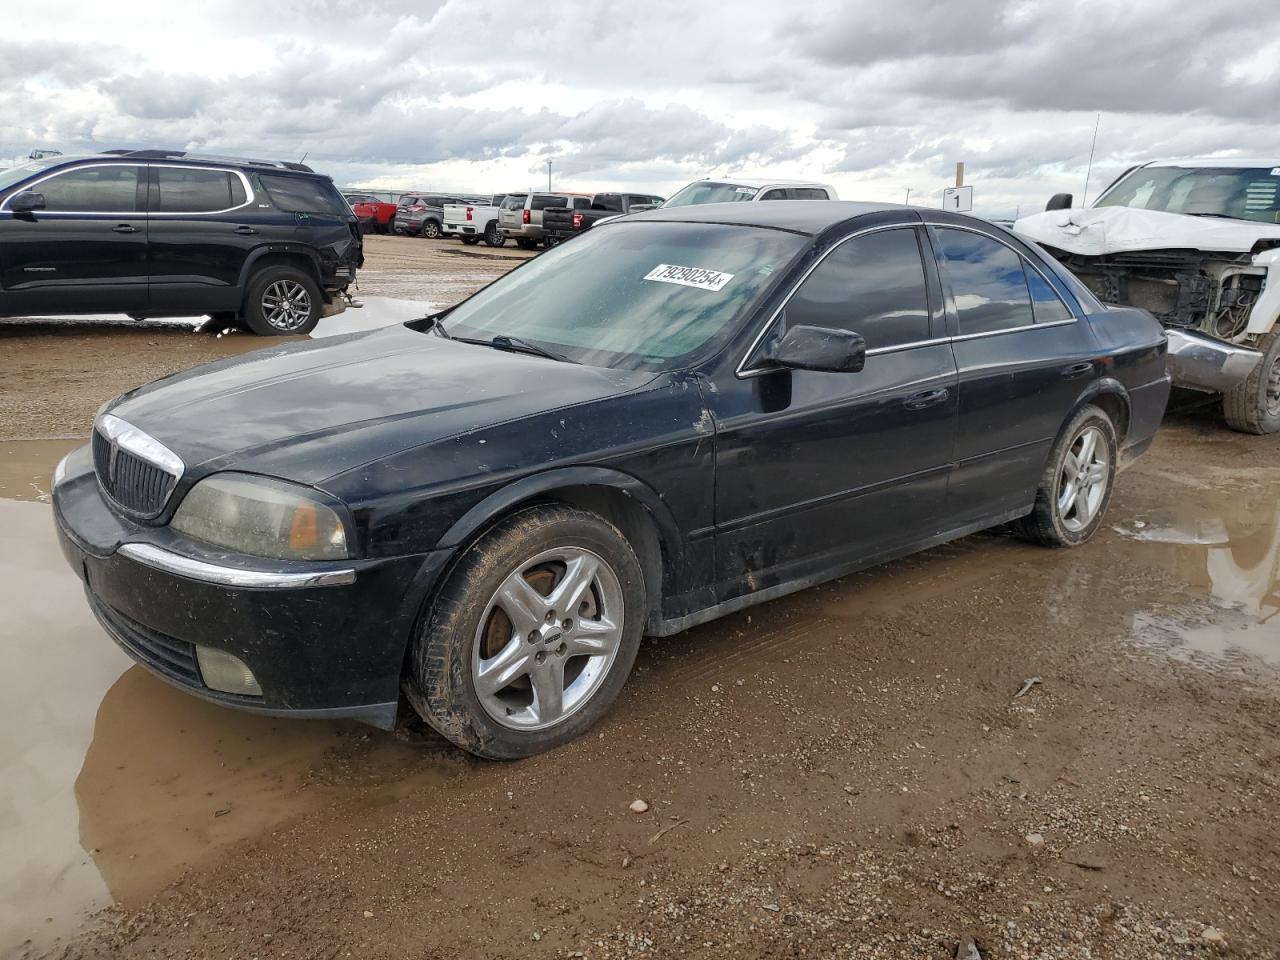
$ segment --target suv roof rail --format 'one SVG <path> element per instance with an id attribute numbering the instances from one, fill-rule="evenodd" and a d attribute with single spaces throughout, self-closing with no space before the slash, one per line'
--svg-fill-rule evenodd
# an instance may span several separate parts
<path id="1" fill-rule="evenodd" d="M 276 161 L 220 155 L 206 155 L 174 150 L 153 149 L 137 150 L 126 150 L 114 149 L 102 152 L 106 154 L 141 159 L 183 159 L 197 161 L 213 161 L 292 170 L 300 172 L 314 173 L 313 169 L 305 164 L 285 161 Z"/>

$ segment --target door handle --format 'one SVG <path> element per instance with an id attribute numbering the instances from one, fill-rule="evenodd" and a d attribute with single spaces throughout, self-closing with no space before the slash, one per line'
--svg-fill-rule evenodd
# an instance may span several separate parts
<path id="1" fill-rule="evenodd" d="M 1075 379 L 1090 373 L 1093 369 L 1093 363 L 1087 361 L 1070 365 L 1062 370 L 1061 376 L 1065 379 Z"/>
<path id="2" fill-rule="evenodd" d="M 235 228 L 235 233 L 243 235 L 249 235 L 256 234 L 258 230 L 246 225 L 240 225 Z"/>
<path id="3" fill-rule="evenodd" d="M 949 391 L 946 387 L 917 394 L 904 401 L 904 407 L 910 410 L 920 410 L 944 402 L 949 398 Z"/>
<path id="4" fill-rule="evenodd" d="M 126 234 L 139 232 L 137 227 L 129 224 L 120 224 L 112 228 L 113 232 Z"/>

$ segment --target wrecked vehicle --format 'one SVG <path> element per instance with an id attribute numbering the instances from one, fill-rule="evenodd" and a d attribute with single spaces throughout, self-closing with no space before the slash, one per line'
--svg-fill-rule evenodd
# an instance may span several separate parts
<path id="1" fill-rule="evenodd" d="M 1169 364 L 1176 385 L 1222 395 L 1225 418 L 1233 429 L 1258 434 L 1280 433 L 1280 160 L 1213 159 L 1151 162 L 1125 171 L 1088 209 L 1070 209 L 1071 196 L 1063 193 L 1052 198 L 1045 212 L 1017 220 L 1015 231 L 1042 244 L 1106 303 L 1136 306 L 1150 310 L 1169 331 Z"/>
<path id="2" fill-rule="evenodd" d="M 522 265 L 449 310 L 408 324 L 230 358 L 136 389 L 103 406 L 88 446 L 71 453 L 56 469 L 51 499 L 61 545 L 103 627 L 136 660 L 182 689 L 232 707 L 293 716 L 357 717 L 388 728 L 396 722 L 401 690 L 424 719 L 458 746 L 492 759 L 528 756 L 578 737 L 609 710 L 632 667 L 642 634 L 667 636 L 722 615 L 1010 520 L 1032 541 L 1067 547 L 1085 543 L 1102 523 L 1119 465 L 1150 445 L 1168 398 L 1164 332 L 1145 310 L 1105 308 L 1052 259 L 1003 230 L 971 217 L 888 205 L 807 201 L 665 207 L 609 222 Z"/>

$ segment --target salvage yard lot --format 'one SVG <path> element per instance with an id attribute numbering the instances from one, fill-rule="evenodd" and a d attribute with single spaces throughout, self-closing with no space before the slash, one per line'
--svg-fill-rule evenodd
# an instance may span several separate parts
<path id="1" fill-rule="evenodd" d="M 1280 440 L 1226 432 L 1216 411 L 1180 399 L 1150 453 L 1120 477 L 1105 529 L 1082 549 L 1050 552 L 991 531 L 642 646 L 635 674 L 613 712 L 586 739 L 516 765 L 474 761 L 415 724 L 393 736 L 352 724 L 290 722 L 235 715 L 173 692 L 137 667 L 124 669 L 88 615 L 55 545 L 45 506 L 0 500 L 9 524 L 0 593 L 23 664 L 85 660 L 68 713 L 88 732 L 78 741 L 0 743 L 0 769 L 20 770 L 29 751 L 70 750 L 76 814 L 64 822 L 45 810 L 13 812 L 0 844 L 49 847 L 56 832 L 120 905 L 103 913 L 101 929 L 77 931 L 80 909 L 102 903 L 28 867 L 0 867 L 0 897 L 40 880 L 41 929 L 12 931 L 28 948 L 73 956 L 727 957 L 732 956 L 951 957 L 961 936 L 974 935 L 987 957 L 1275 956 L 1280 937 L 1280 747 Z M 98 405 L 111 394 L 196 363 L 265 346 L 255 338 L 173 329 L 0 324 L 0 345 L 15 362 L 0 369 L 0 498 L 46 484 L 59 438 L 84 437 Z M 369 237 L 360 293 L 447 305 L 527 255 L 395 237 Z M 53 729 L 20 722 L 68 696 L 57 675 L 7 680 L 0 706 L 8 731 Z M 321 323 L 320 334 L 372 321 L 372 307 Z M 44 617 L 29 613 L 35 575 Z"/>

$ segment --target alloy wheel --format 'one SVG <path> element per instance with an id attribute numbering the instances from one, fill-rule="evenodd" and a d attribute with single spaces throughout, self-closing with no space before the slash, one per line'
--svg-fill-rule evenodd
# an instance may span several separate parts
<path id="1" fill-rule="evenodd" d="M 1095 426 L 1086 426 L 1077 436 L 1069 448 L 1060 472 L 1057 496 L 1057 509 L 1063 525 L 1072 532 L 1078 532 L 1089 526 L 1096 516 L 1104 500 L 1110 480 L 1110 448 L 1102 430 Z"/>
<path id="2" fill-rule="evenodd" d="M 310 318 L 312 306 L 310 294 L 302 284 L 292 280 L 277 280 L 269 285 L 263 293 L 261 304 L 263 315 L 271 326 L 282 331 L 293 331 L 303 326 Z"/>
<path id="3" fill-rule="evenodd" d="M 486 606 L 473 644 L 472 679 L 476 695 L 485 711 L 497 722 L 509 728 L 528 731 L 544 729 L 560 723 L 585 705 L 601 686 L 617 656 L 623 633 L 623 593 L 617 575 L 599 555 L 578 547 L 561 547 L 543 551 L 520 564 L 506 577 Z"/>

